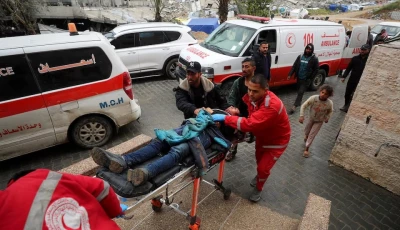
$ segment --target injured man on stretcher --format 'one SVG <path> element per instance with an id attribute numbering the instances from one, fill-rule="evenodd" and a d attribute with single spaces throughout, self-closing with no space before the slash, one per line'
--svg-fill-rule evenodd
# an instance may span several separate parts
<path id="1" fill-rule="evenodd" d="M 186 119 L 179 128 L 168 130 L 155 129 L 156 138 L 152 140 L 149 144 L 135 151 L 122 156 L 112 153 L 100 148 L 95 147 L 91 152 L 91 156 L 96 163 L 112 173 L 121 175 L 135 187 L 143 185 L 148 181 L 162 173 L 180 164 L 180 162 L 192 154 L 196 166 L 199 171 L 200 176 L 204 175 L 207 171 L 209 167 L 207 152 L 206 150 L 210 150 L 222 152 L 227 152 L 231 145 L 229 138 L 235 131 L 231 128 L 227 127 L 219 128 L 224 124 L 216 124 L 209 113 L 202 109 L 195 118 Z M 108 176 L 108 182 L 113 186 L 112 178 L 121 178 Z M 146 164 L 142 164 L 154 158 L 156 159 Z M 121 185 L 115 190 L 121 189 Z M 105 179 L 103 174 L 102 178 Z"/>

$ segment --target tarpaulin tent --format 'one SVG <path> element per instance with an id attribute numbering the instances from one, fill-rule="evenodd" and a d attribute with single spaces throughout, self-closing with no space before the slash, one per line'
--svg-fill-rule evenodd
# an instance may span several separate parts
<path id="1" fill-rule="evenodd" d="M 201 31 L 206 33 L 209 34 L 216 29 L 219 25 L 219 23 L 218 18 L 192 18 L 187 25 L 188 26 L 193 30 L 191 31 Z"/>

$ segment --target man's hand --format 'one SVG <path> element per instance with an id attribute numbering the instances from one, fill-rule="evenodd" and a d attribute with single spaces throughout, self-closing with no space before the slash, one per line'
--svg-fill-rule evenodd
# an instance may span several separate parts
<path id="1" fill-rule="evenodd" d="M 128 206 L 124 204 L 120 204 L 121 210 L 122 208 L 122 213 L 117 216 L 117 218 L 121 218 L 124 217 L 125 213 L 125 212 L 128 208 Z"/>
<path id="2" fill-rule="evenodd" d="M 342 78 L 341 81 L 343 84 L 345 82 L 345 78 Z"/>
<path id="3" fill-rule="evenodd" d="M 302 125 L 304 121 L 304 116 L 300 116 L 299 121 Z"/>
<path id="4" fill-rule="evenodd" d="M 204 109 L 210 114 L 213 114 L 213 110 L 210 108 L 208 107 Z"/>
<path id="5" fill-rule="evenodd" d="M 239 109 L 236 108 L 232 106 L 231 106 L 224 111 L 228 113 L 231 115 L 238 115 L 240 114 Z"/>
<path id="6" fill-rule="evenodd" d="M 225 119 L 226 115 L 220 114 L 214 114 L 212 115 L 211 115 L 213 119 L 213 121 L 217 122 L 221 122 L 219 121 L 223 122 Z"/>
<path id="7" fill-rule="evenodd" d="M 199 108 L 195 110 L 194 113 L 195 115 L 199 115 L 198 114 L 202 108 Z"/>

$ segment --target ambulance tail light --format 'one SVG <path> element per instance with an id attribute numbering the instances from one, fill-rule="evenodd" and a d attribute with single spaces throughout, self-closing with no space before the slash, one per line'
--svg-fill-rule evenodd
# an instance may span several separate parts
<path id="1" fill-rule="evenodd" d="M 203 67 L 202 69 L 202 73 L 203 77 L 210 78 L 214 78 L 214 69 L 210 67 Z"/>
<path id="2" fill-rule="evenodd" d="M 128 97 L 129 97 L 132 101 L 134 97 L 133 92 L 132 81 L 129 73 L 128 72 L 124 72 L 123 75 L 123 88 Z"/>

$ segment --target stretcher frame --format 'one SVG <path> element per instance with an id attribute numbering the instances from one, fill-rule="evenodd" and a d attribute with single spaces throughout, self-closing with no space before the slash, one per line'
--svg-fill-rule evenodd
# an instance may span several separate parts
<path id="1" fill-rule="evenodd" d="M 218 179 L 213 179 L 212 183 L 202 180 L 195 165 L 193 165 L 181 171 L 175 175 L 165 183 L 148 194 L 137 197 L 138 201 L 128 207 L 125 213 L 124 219 L 133 219 L 133 213 L 139 206 L 145 202 L 150 201 L 154 212 L 160 212 L 162 207 L 164 204 L 170 207 L 175 211 L 185 216 L 189 221 L 189 230 L 196 230 L 200 228 L 201 219 L 197 215 L 197 208 L 199 204 L 203 202 L 206 198 L 217 190 L 223 193 L 224 200 L 229 200 L 231 193 L 231 189 L 223 187 L 223 178 L 226 152 L 220 152 L 209 159 L 209 162 L 216 162 L 206 171 L 208 172 L 219 164 Z M 192 197 L 191 208 L 187 213 L 179 208 L 179 204 L 173 202 L 174 196 L 187 187 L 193 183 L 193 190 Z M 213 186 L 214 190 L 202 200 L 198 203 L 198 199 L 200 188 L 200 182 Z M 185 182 L 190 178 L 190 182 Z"/>

